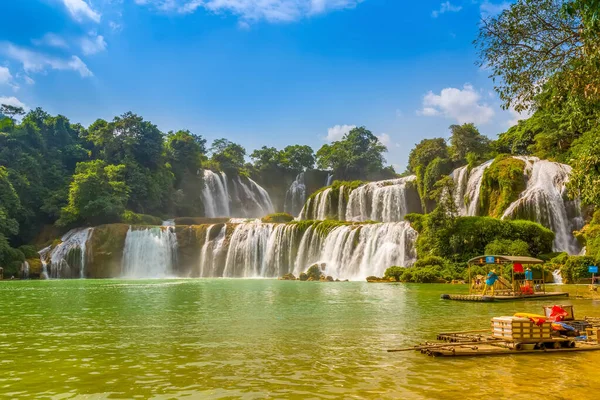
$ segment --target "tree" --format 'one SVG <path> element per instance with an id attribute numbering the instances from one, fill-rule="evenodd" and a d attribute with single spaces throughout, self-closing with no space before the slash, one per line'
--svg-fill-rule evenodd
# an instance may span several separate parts
<path id="1" fill-rule="evenodd" d="M 588 100 L 597 99 L 600 95 L 600 78 L 597 72 L 597 64 L 600 59 L 599 33 L 597 21 L 598 17 L 598 0 L 573 0 L 564 2 L 557 0 L 519 0 L 496 17 L 483 19 L 478 38 L 475 43 L 480 53 L 479 65 L 491 71 L 490 77 L 496 82 L 496 88 L 506 109 L 512 107 L 519 112 L 536 105 L 536 96 L 541 93 L 546 82 L 551 82 L 559 89 L 560 97 L 548 99 L 561 101 L 566 96 L 576 103 L 582 99 Z"/>
<path id="2" fill-rule="evenodd" d="M 1 104 L 0 107 L 0 115 L 4 115 L 7 116 L 12 119 L 17 115 L 24 115 L 25 113 L 24 109 L 21 107 L 10 105 L 5 104 Z"/>
<path id="3" fill-rule="evenodd" d="M 121 216 L 124 211 L 130 191 L 125 182 L 124 176 L 125 170 L 125 165 L 110 165 L 101 160 L 77 163 L 75 174 L 70 185 L 68 205 L 64 207 L 58 225 L 66 226 L 76 223 L 96 224 L 119 221 Z"/>
<path id="4" fill-rule="evenodd" d="M 490 150 L 490 140 L 486 137 L 480 134 L 480 133 L 473 123 L 466 123 L 462 125 L 451 125 L 450 128 L 451 132 L 449 152 L 453 161 L 459 164 L 463 164 L 467 159 L 467 154 L 472 153 L 478 159 L 486 158 Z"/>
<path id="5" fill-rule="evenodd" d="M 290 169 L 296 172 L 300 172 L 309 169 L 313 169 L 315 162 L 315 157 L 313 149 L 309 146 L 305 145 L 291 145 L 285 147 L 283 151 L 283 157 L 285 166 Z"/>
<path id="6" fill-rule="evenodd" d="M 380 174 L 383 169 L 383 165 L 384 161 L 383 154 L 387 149 L 379 140 L 377 137 L 364 127 L 358 127 L 353 129 L 339 141 L 335 141 L 330 145 L 324 145 L 317 153 L 317 165 L 323 169 L 331 169 L 336 178 L 341 180 L 362 179 L 368 178 L 376 174 Z"/>
<path id="7" fill-rule="evenodd" d="M 211 160 L 216 163 L 217 163 L 221 170 L 222 170 L 229 174 L 238 174 L 244 167 L 246 151 L 241 145 L 230 141 L 224 138 L 214 141 L 210 150 L 212 154 Z"/>
<path id="8" fill-rule="evenodd" d="M 579 198 L 584 205 L 600 207 L 600 143 L 598 140 L 600 133 L 600 127 L 588 132 L 573 145 L 573 158 L 571 162 L 573 169 L 568 184 L 570 195 L 574 198 Z"/>
<path id="9" fill-rule="evenodd" d="M 259 170 L 269 170 L 274 171 L 283 168 L 285 164 L 285 160 L 283 158 L 284 154 L 273 147 L 264 146 L 260 149 L 254 150 L 250 156 L 250 158 L 254 160 L 254 166 Z"/>
<path id="10" fill-rule="evenodd" d="M 202 166 L 202 159 L 206 152 L 206 140 L 201 136 L 192 134 L 189 130 L 181 130 L 174 133 L 170 132 L 167 134 L 165 147 L 166 145 L 167 160 L 170 164 L 175 175 L 176 186 L 179 185 L 184 177 L 196 175 Z"/>
<path id="11" fill-rule="evenodd" d="M 111 123 L 98 119 L 89 129 L 87 137 L 96 148 L 96 154 L 109 163 L 116 164 L 127 163 L 133 161 L 145 167 L 154 169 L 159 167 L 163 160 L 163 134 L 156 126 L 133 113 L 128 112 L 119 117 L 115 117 Z"/>
<path id="12" fill-rule="evenodd" d="M 435 138 L 433 139 L 424 139 L 415 146 L 410 152 L 409 157 L 408 166 L 409 172 L 416 173 L 419 167 L 425 169 L 435 158 L 445 159 L 449 159 L 448 147 L 447 149 L 446 141 L 442 138 Z"/>
<path id="13" fill-rule="evenodd" d="M 9 236 L 16 235 L 19 231 L 19 225 L 15 217 L 18 213 L 21 207 L 19 198 L 12 184 L 9 179 L 9 175 L 7 169 L 0 165 L 0 236 Z"/>

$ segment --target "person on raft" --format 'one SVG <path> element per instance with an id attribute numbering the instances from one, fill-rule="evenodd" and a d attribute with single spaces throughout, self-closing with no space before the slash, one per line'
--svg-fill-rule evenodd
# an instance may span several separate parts
<path id="1" fill-rule="evenodd" d="M 483 291 L 482 296 L 485 296 L 488 288 L 491 287 L 491 295 L 494 296 L 494 285 L 497 280 L 498 280 L 498 276 L 496 273 L 495 269 L 492 269 L 488 274 L 486 278 L 485 285 L 485 287 Z"/>
<path id="2" fill-rule="evenodd" d="M 533 274 L 531 268 L 528 267 L 525 271 L 525 279 L 527 286 L 533 288 Z"/>

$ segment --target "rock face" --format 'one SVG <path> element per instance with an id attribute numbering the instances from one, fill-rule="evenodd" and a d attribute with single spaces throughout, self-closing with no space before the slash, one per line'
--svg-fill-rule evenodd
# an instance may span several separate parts
<path id="1" fill-rule="evenodd" d="M 96 227 L 88 245 L 89 250 L 87 259 L 86 277 L 91 278 L 109 278 L 120 277 L 122 272 L 122 263 L 125 240 L 129 226 L 124 224 L 110 224 Z"/>

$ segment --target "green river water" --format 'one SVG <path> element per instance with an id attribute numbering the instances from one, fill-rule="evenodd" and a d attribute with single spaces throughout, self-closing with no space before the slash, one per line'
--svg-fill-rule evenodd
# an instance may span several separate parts
<path id="1" fill-rule="evenodd" d="M 0 281 L 0 396 L 15 398 L 244 398 L 401 398 L 408 399 L 523 398 L 597 398 L 600 385 L 600 352 L 462 359 L 433 359 L 416 352 L 386 353 L 385 349 L 403 347 L 434 338 L 437 332 L 487 328 L 491 317 L 522 311 L 539 313 L 547 301 L 484 304 L 442 301 L 439 294 L 466 290 L 465 286 L 346 283 L 291 282 L 271 280 L 168 280 L 146 281 L 102 280 Z M 559 304 L 574 304 L 576 315 L 600 315 L 600 302 L 563 299 Z"/>

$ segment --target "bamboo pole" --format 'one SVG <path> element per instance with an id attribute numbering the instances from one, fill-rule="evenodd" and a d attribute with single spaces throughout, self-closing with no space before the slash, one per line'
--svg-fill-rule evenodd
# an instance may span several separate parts
<path id="1" fill-rule="evenodd" d="M 451 347 L 455 347 L 466 346 L 487 344 L 487 341 L 475 341 L 473 342 L 450 343 L 442 344 L 431 344 L 427 345 L 415 346 L 407 348 L 395 349 L 388 349 L 387 352 L 399 352 L 419 350 L 433 349 L 438 348 Z M 495 343 L 505 342 L 506 341 L 497 340 L 492 341 Z"/>
<path id="2" fill-rule="evenodd" d="M 440 333 L 437 335 L 452 335 L 470 333 L 477 333 L 486 332 L 490 332 L 490 329 L 487 329 L 483 330 L 473 330 L 457 332 L 446 332 Z"/>

